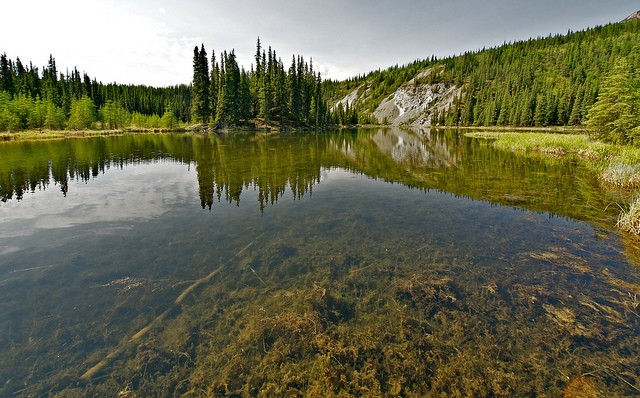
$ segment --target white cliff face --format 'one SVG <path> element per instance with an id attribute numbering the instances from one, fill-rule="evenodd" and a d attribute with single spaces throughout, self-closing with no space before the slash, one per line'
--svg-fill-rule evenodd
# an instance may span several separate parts
<path id="1" fill-rule="evenodd" d="M 461 96 L 461 88 L 456 86 L 452 83 L 443 82 L 435 83 L 426 83 L 430 75 L 435 72 L 430 68 L 428 68 L 400 87 L 378 105 L 373 114 L 378 123 L 387 123 L 391 125 L 431 126 L 433 116 L 437 113 L 446 112 L 456 97 Z M 334 111 L 341 103 L 344 108 L 353 106 L 365 98 L 370 91 L 369 82 L 361 85 L 333 105 Z"/>
<path id="2" fill-rule="evenodd" d="M 334 110 L 337 109 L 339 104 L 342 104 L 343 108 L 352 107 L 354 103 L 359 98 L 360 94 L 364 87 L 364 85 L 360 85 L 342 99 L 336 103 L 333 107 Z"/>
<path id="3" fill-rule="evenodd" d="M 392 125 L 403 125 L 426 126 L 432 125 L 431 117 L 437 112 L 446 111 L 456 97 L 460 95 L 461 89 L 450 83 L 432 83 L 434 84 L 423 83 L 422 80 L 432 73 L 432 69 L 426 69 L 404 85 L 398 88 L 394 94 L 389 98 L 382 102 L 374 112 L 374 117 L 381 123 L 386 122 Z"/>
<path id="4" fill-rule="evenodd" d="M 630 22 L 637 19 L 640 19 L 640 11 L 636 11 L 623 20 L 622 22 Z"/>

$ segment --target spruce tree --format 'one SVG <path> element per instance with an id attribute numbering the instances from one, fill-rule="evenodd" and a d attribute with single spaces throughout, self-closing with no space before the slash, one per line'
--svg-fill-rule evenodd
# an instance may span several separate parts
<path id="1" fill-rule="evenodd" d="M 221 52 L 220 68 L 219 77 L 218 96 L 216 114 L 216 119 L 220 122 L 228 122 L 227 107 L 226 105 L 227 101 L 227 93 L 226 76 L 227 72 L 226 71 L 227 55 L 226 51 Z"/>
<path id="2" fill-rule="evenodd" d="M 14 82 L 13 73 L 10 62 L 7 57 L 6 53 L 3 53 L 0 57 L 0 90 L 5 91 L 11 96 L 15 93 L 15 89 Z"/>
<path id="3" fill-rule="evenodd" d="M 206 123 L 209 121 L 210 113 L 210 100 L 209 96 L 210 86 L 207 55 L 203 43 L 200 49 L 196 46 L 194 49 L 193 66 L 192 99 L 192 120 L 195 122 Z"/>
<path id="4" fill-rule="evenodd" d="M 240 75 L 239 96 L 239 119 L 244 121 L 251 119 L 253 112 L 253 102 L 251 94 L 251 86 L 250 77 L 243 68 Z"/>
<path id="5" fill-rule="evenodd" d="M 292 61 L 292 63 L 289 69 L 288 80 L 290 97 L 289 104 L 290 116 L 293 121 L 297 123 L 299 121 L 301 104 L 301 97 L 298 74 L 296 59 L 294 54 Z"/>
<path id="6" fill-rule="evenodd" d="M 603 80 L 596 103 L 589 109 L 586 123 L 596 137 L 601 140 L 620 144 L 631 143 L 640 143 L 640 91 L 637 83 L 633 78 L 633 71 L 629 62 L 625 58 L 621 58 L 616 63 L 610 74 Z"/>
<path id="7" fill-rule="evenodd" d="M 210 82 L 208 62 L 207 54 L 205 50 L 204 45 L 202 43 L 200 53 L 200 62 L 202 85 L 202 100 L 203 104 L 202 115 L 204 121 L 208 122 L 211 115 L 210 100 Z"/>
<path id="8" fill-rule="evenodd" d="M 288 115 L 288 96 L 286 84 L 286 75 L 282 61 L 279 59 L 277 63 L 275 81 L 273 82 L 274 88 L 274 103 L 275 111 L 282 122 Z"/>
<path id="9" fill-rule="evenodd" d="M 576 93 L 571 112 L 569 118 L 568 124 L 573 126 L 577 126 L 582 124 L 582 103 L 584 95 L 584 88 L 581 83 Z"/>
<path id="10" fill-rule="evenodd" d="M 240 90 L 241 76 L 239 67 L 238 67 L 234 50 L 229 53 L 223 52 L 221 63 L 221 71 L 217 114 L 218 120 L 226 123 L 237 124 L 241 117 L 241 110 L 239 109 L 240 99 Z"/>
<path id="11" fill-rule="evenodd" d="M 219 85 L 220 73 L 218 65 L 216 61 L 215 52 L 216 51 L 212 51 L 211 62 L 210 90 L 209 94 L 210 100 L 210 107 L 211 117 L 215 119 L 217 110 L 219 91 Z"/>
<path id="12" fill-rule="evenodd" d="M 273 92 L 271 78 L 271 73 L 267 72 L 262 78 L 262 83 L 259 96 L 260 102 L 260 114 L 265 120 L 266 123 L 271 120 L 271 115 L 273 104 Z"/>

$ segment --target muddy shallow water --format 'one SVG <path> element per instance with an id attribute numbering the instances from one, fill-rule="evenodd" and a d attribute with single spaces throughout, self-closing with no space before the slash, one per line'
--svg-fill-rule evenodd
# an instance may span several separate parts
<path id="1" fill-rule="evenodd" d="M 394 129 L 277 136 L 246 134 L 231 136 L 150 135 L 3 144 L 0 149 L 0 393 L 4 396 L 382 396 L 633 396 L 640 393 L 640 270 L 629 254 L 635 247 L 615 232 L 615 206 L 583 164 L 573 159 L 522 158 L 452 132 L 398 130 Z"/>

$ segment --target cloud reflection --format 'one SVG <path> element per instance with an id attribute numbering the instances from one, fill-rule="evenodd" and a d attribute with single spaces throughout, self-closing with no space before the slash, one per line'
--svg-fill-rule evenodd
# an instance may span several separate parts
<path id="1" fill-rule="evenodd" d="M 187 202 L 197 195 L 197 183 L 191 170 L 184 164 L 168 162 L 155 162 L 157 163 L 129 165 L 126 171 L 113 168 L 107 170 L 98 178 L 94 178 L 85 182 L 77 181 L 70 183 L 75 185 L 65 198 L 58 190 L 52 189 L 39 190 L 25 194 L 39 200 L 8 201 L 0 207 L 0 237 L 25 236 L 33 233 L 34 229 L 49 229 L 66 228 L 82 224 L 131 220 L 143 220 L 161 216 L 177 202 Z M 4 254 L 7 249 L 0 248 L 0 254 Z M 157 183 L 149 184 L 149 180 Z"/>

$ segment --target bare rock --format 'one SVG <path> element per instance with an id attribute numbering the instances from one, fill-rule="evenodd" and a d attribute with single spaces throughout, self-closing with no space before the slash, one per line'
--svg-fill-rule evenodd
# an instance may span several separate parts
<path id="1" fill-rule="evenodd" d="M 640 19 L 640 11 L 636 11 L 623 20 L 622 22 L 630 22 L 634 20 Z"/>

